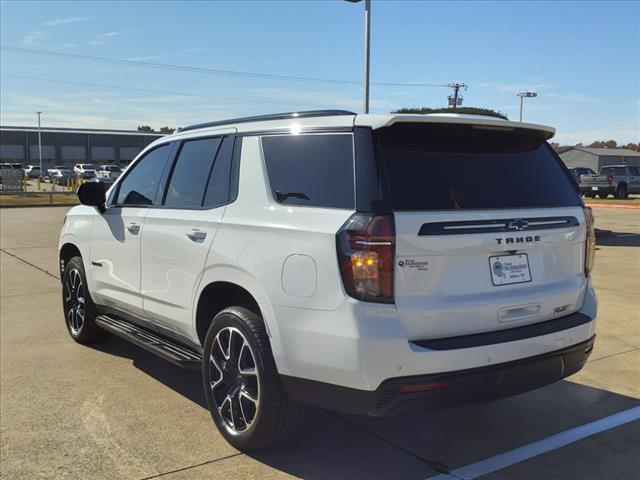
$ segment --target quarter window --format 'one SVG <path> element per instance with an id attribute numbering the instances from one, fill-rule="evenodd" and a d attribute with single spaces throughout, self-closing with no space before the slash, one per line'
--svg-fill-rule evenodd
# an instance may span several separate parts
<path id="1" fill-rule="evenodd" d="M 165 163 L 171 149 L 171 144 L 165 144 L 149 152 L 132 167 L 120 184 L 116 203 L 122 205 L 152 205 Z"/>
<path id="2" fill-rule="evenodd" d="M 353 154 L 353 138 L 351 134 L 310 134 L 306 135 L 262 136 L 262 144 L 268 176 L 274 199 L 281 204 L 339 208 L 354 208 L 354 177 Z"/>

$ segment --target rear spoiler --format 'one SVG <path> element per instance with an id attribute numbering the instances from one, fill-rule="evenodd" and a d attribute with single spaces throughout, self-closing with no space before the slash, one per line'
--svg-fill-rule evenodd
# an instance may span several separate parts
<path id="1" fill-rule="evenodd" d="M 373 129 L 377 129 L 386 127 L 400 123 L 422 123 L 445 124 L 470 125 L 478 128 L 504 130 L 513 130 L 518 129 L 533 130 L 542 133 L 547 141 L 554 136 L 556 131 L 553 127 L 543 125 L 505 120 L 498 118 L 472 115 L 450 114 L 428 114 L 424 115 L 416 114 L 392 114 L 390 115 L 356 115 L 354 122 L 355 126 L 369 127 Z"/>

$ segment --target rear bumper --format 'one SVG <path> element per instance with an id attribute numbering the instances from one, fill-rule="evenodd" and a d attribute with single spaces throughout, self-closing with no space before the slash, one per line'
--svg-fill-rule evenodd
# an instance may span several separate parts
<path id="1" fill-rule="evenodd" d="M 591 193 L 604 193 L 613 194 L 616 190 L 615 186 L 607 185 L 590 185 L 586 186 L 581 185 L 580 190 L 582 194 Z M 593 190 L 592 186 L 598 189 L 597 190 Z"/>
<path id="2" fill-rule="evenodd" d="M 384 416 L 418 408 L 434 408 L 502 398 L 529 391 L 560 380 L 577 372 L 583 367 L 592 350 L 595 339 L 595 335 L 586 341 L 572 346 L 537 356 L 496 365 L 443 373 L 392 378 L 384 381 L 376 390 L 371 391 L 355 389 L 306 379 L 282 375 L 282 381 L 290 399 L 324 408 L 347 413 L 374 416 Z M 412 391 L 420 388 L 427 388 L 430 390 Z"/>

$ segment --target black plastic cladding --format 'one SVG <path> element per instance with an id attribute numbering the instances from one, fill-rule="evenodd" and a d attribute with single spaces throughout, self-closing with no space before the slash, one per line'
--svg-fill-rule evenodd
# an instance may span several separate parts
<path id="1" fill-rule="evenodd" d="M 357 212 L 378 213 L 392 213 L 393 209 L 384 167 L 380 156 L 377 152 L 378 148 L 376 138 L 371 127 L 354 127 L 355 174 L 356 192 L 356 208 Z"/>

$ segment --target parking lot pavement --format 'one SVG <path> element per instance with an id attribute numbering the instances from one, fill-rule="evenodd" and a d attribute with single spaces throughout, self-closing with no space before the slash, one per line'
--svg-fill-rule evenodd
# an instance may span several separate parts
<path id="1" fill-rule="evenodd" d="M 3 478 L 135 479 L 268 478 L 399 478 L 423 479 L 452 471 L 446 478 L 454 479 L 459 469 L 487 459 L 509 457 L 514 450 L 640 405 L 640 212 L 601 208 L 595 212 L 598 231 L 598 248 L 594 278 L 600 302 L 598 336 L 594 351 L 584 370 L 568 379 L 524 395 L 487 404 L 380 419 L 343 415 L 312 409 L 307 411 L 299 433 L 288 442 L 264 452 L 243 454 L 228 446 L 214 428 L 204 402 L 199 373 L 179 369 L 115 337 L 93 348 L 76 345 L 68 336 L 62 319 L 56 254 L 57 236 L 66 208 L 0 209 L 0 297 L 0 469 Z M 549 478 L 612 479 L 637 478 L 640 471 L 640 421 L 635 421 L 595 434 L 524 461 L 520 461 L 482 477 L 492 479 L 530 479 Z"/>

